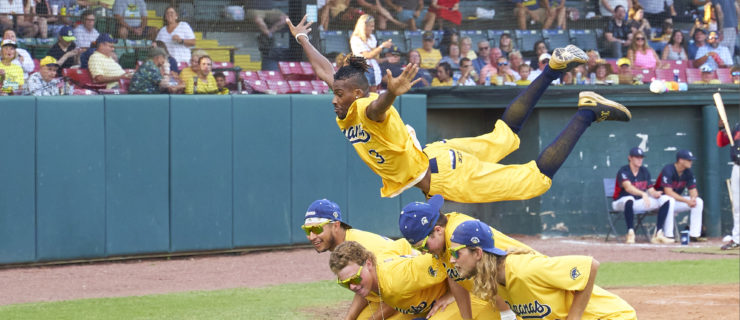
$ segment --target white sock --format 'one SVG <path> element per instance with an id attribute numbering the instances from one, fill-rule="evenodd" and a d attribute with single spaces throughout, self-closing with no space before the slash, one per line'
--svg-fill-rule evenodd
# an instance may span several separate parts
<path id="1" fill-rule="evenodd" d="M 507 310 L 505 311 L 501 311 L 500 314 L 500 319 L 503 320 L 515 320 L 517 319 L 515 313 L 511 310 Z"/>

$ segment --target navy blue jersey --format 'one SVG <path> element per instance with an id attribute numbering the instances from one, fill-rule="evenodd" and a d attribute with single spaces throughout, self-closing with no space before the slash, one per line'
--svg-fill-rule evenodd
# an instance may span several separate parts
<path id="1" fill-rule="evenodd" d="M 646 167 L 643 166 L 639 168 L 637 175 L 634 175 L 631 170 L 629 165 L 625 165 L 619 169 L 616 180 L 615 191 L 613 196 L 614 200 L 616 200 L 624 196 L 632 195 L 624 189 L 622 187 L 623 182 L 626 180 L 630 181 L 632 185 L 640 190 L 645 191 L 650 187 L 650 174 Z"/>
<path id="2" fill-rule="evenodd" d="M 674 164 L 667 164 L 662 170 L 655 183 L 655 189 L 662 192 L 664 186 L 671 187 L 677 194 L 682 194 L 685 188 L 692 189 L 696 188 L 696 180 L 691 169 L 685 169 L 682 175 L 679 176 Z"/>

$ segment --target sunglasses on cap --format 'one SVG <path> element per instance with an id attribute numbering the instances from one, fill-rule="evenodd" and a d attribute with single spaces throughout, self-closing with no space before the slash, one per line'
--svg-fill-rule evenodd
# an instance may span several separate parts
<path id="1" fill-rule="evenodd" d="M 427 242 L 429 238 L 429 235 L 427 235 L 422 241 L 420 245 L 418 246 L 412 246 L 413 248 L 422 252 L 428 252 L 429 250 L 428 245 L 427 247 Z"/>
<path id="2" fill-rule="evenodd" d="M 449 248 L 448 251 L 451 256 L 455 259 L 459 259 L 459 255 L 458 251 L 468 246 L 466 245 L 461 245 L 453 248 Z"/>
<path id="3" fill-rule="evenodd" d="M 356 274 L 344 280 L 337 279 L 337 284 L 345 288 L 349 289 L 349 288 L 351 284 L 358 285 L 362 282 L 362 277 L 360 276 L 363 266 L 362 267 L 361 265 Z"/>
<path id="4" fill-rule="evenodd" d="M 306 234 L 306 236 L 308 236 L 312 233 L 316 234 L 317 235 L 321 234 L 324 230 L 324 226 L 332 222 L 331 220 L 320 223 L 321 224 L 309 226 L 303 225 L 301 226 L 301 230 L 302 228 Z"/>

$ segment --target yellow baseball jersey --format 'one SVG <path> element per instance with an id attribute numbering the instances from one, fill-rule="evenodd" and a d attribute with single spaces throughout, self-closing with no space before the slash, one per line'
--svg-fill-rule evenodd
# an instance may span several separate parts
<path id="1" fill-rule="evenodd" d="M 446 272 L 437 259 L 428 254 L 415 256 L 397 255 L 390 252 L 376 257 L 378 281 L 381 300 L 402 314 L 423 316 L 430 310 L 433 302 L 444 294 L 448 289 Z"/>
<path id="2" fill-rule="evenodd" d="M 365 231 L 354 229 L 347 229 L 345 235 L 345 241 L 355 241 L 362 245 L 365 249 L 370 251 L 377 257 L 387 251 L 399 255 L 408 255 L 412 254 L 412 246 L 405 247 L 402 243 L 397 243 L 391 239 L 380 235 Z M 370 294 L 366 298 L 370 304 L 375 303 L 375 305 L 370 305 L 363 310 L 363 313 L 367 311 L 371 313 L 378 308 L 379 299 L 377 295 Z"/>
<path id="3" fill-rule="evenodd" d="M 431 181 L 428 196 L 439 194 L 448 200 L 465 203 L 482 203 L 511 200 L 525 200 L 541 195 L 549 189 L 552 183 L 550 178 L 542 174 L 534 161 L 518 165 L 504 165 L 496 163 L 512 152 L 518 149 L 520 141 L 517 135 L 501 120 L 497 120 L 493 131 L 477 137 L 460 138 L 438 141 L 426 146 L 423 151 L 428 155 L 431 174 Z"/>
<path id="4" fill-rule="evenodd" d="M 566 319 L 573 300 L 573 291 L 579 291 L 584 289 L 590 276 L 592 257 L 582 256 L 547 257 L 542 255 L 526 254 L 507 255 L 505 262 L 506 286 L 499 286 L 499 294 L 516 314 L 523 319 Z M 581 319 L 608 319 L 612 320 L 629 319 L 636 319 L 636 312 L 628 303 L 619 297 L 595 285 L 591 296 Z"/>
<path id="5" fill-rule="evenodd" d="M 6 92 L 10 92 L 15 90 L 19 90 L 20 87 L 24 85 L 24 74 L 23 69 L 19 66 L 15 64 L 6 65 L 0 62 L 0 69 L 5 71 L 4 79 L 3 83 L 0 83 L 0 87 L 2 87 L 2 90 Z"/>
<path id="6" fill-rule="evenodd" d="M 360 158 L 369 166 L 371 170 L 381 177 L 384 186 L 380 189 L 382 197 L 394 197 L 419 182 L 425 176 L 428 166 L 428 158 L 415 144 L 396 109 L 392 105 L 387 112 L 385 122 L 375 122 L 367 117 L 366 110 L 370 103 L 378 98 L 377 94 L 371 92 L 368 97 L 358 99 L 350 106 L 347 115 L 344 119 L 336 119 L 338 126 L 355 149 Z"/>

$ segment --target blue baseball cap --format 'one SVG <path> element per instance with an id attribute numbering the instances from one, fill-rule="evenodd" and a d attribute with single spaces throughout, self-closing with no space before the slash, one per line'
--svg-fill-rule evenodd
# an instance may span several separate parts
<path id="1" fill-rule="evenodd" d="M 687 150 L 688 149 L 685 149 L 678 151 L 676 155 L 676 159 L 683 159 L 692 161 L 696 159 L 691 151 Z"/>
<path id="2" fill-rule="evenodd" d="M 630 156 L 637 157 L 644 157 L 644 152 L 641 148 L 637 147 L 634 147 L 630 149 L 629 154 Z"/>
<path id="3" fill-rule="evenodd" d="M 311 204 L 308 208 L 305 214 L 305 219 L 306 223 L 310 223 L 310 219 L 327 219 L 331 221 L 338 221 L 350 229 L 352 227 L 342 220 L 340 207 L 334 202 L 327 199 L 321 199 L 313 202 Z"/>
<path id="4" fill-rule="evenodd" d="M 65 41 L 70 42 L 77 40 L 76 39 L 73 32 L 73 27 L 66 25 L 61 28 L 59 32 L 59 36 Z"/>
<path id="5" fill-rule="evenodd" d="M 97 39 L 95 40 L 96 44 L 100 44 L 104 42 L 114 43 L 114 44 L 118 42 L 118 40 L 111 37 L 111 35 L 107 33 L 101 33 Z"/>
<path id="6" fill-rule="evenodd" d="M 468 220 L 458 225 L 451 236 L 450 241 L 468 246 L 480 247 L 483 251 L 500 256 L 505 256 L 506 252 L 494 246 L 494 242 L 493 233 L 488 225 L 478 220 Z"/>
<path id="7" fill-rule="evenodd" d="M 431 233 L 439 217 L 441 208 L 444 203 L 444 198 L 440 195 L 435 195 L 426 202 L 412 202 L 405 206 L 401 212 L 399 219 L 399 225 L 402 235 L 412 244 L 421 240 Z"/>

